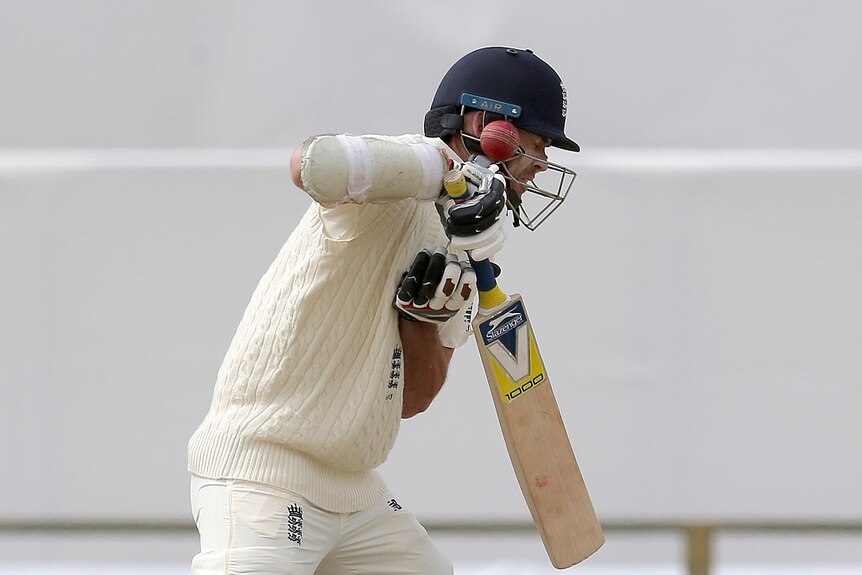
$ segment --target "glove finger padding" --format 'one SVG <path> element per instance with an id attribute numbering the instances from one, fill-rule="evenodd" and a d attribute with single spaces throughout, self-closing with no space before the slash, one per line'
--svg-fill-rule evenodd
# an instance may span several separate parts
<path id="1" fill-rule="evenodd" d="M 445 304 L 446 308 L 452 311 L 457 311 L 471 302 L 477 289 L 476 285 L 477 279 L 475 271 L 468 261 L 461 261 L 457 263 L 460 273 L 459 279 L 453 293 L 448 299 Z"/>
<path id="2" fill-rule="evenodd" d="M 494 186 L 486 193 L 476 194 L 465 201 L 452 205 L 448 208 L 447 231 L 448 235 L 467 235 L 479 233 L 492 226 L 494 222 L 498 220 L 505 207 L 506 196 L 502 186 Z"/>
<path id="3" fill-rule="evenodd" d="M 413 303 L 415 307 L 423 307 L 428 306 L 430 301 L 435 295 L 439 284 L 446 268 L 447 258 L 447 252 L 441 248 L 437 248 L 428 259 L 420 290 L 418 294 L 414 296 Z"/>
<path id="4" fill-rule="evenodd" d="M 435 286 L 435 291 L 429 299 L 428 306 L 433 309 L 442 309 L 449 298 L 454 292 L 460 277 L 461 271 L 458 261 L 454 254 L 446 254 L 445 259 L 444 266 L 440 274 L 439 280 Z"/>
<path id="5" fill-rule="evenodd" d="M 464 235 L 452 236 L 450 243 L 450 248 L 454 251 L 463 251 L 468 252 L 474 261 L 481 261 L 489 258 L 501 250 L 505 242 L 506 236 L 505 228 L 500 221 L 496 221 L 491 227 L 479 233 L 472 235 Z"/>
<path id="6" fill-rule="evenodd" d="M 475 291 L 475 273 L 468 262 L 461 262 L 452 254 L 448 254 L 444 248 L 438 248 L 434 251 L 425 249 L 418 253 L 398 288 L 393 305 L 402 317 L 415 321 L 422 321 L 438 323 L 446 321 L 458 312 Z"/>
<path id="7" fill-rule="evenodd" d="M 403 277 L 396 296 L 398 301 L 408 302 L 412 300 L 420 290 L 431 255 L 430 250 L 424 249 L 417 254 L 409 269 Z"/>
<path id="8" fill-rule="evenodd" d="M 450 253 L 447 257 L 446 266 L 434 296 L 428 304 L 433 309 L 446 309 L 454 312 L 460 310 L 467 302 L 471 301 L 476 289 L 476 274 L 468 261 L 459 261 L 455 255 Z"/>

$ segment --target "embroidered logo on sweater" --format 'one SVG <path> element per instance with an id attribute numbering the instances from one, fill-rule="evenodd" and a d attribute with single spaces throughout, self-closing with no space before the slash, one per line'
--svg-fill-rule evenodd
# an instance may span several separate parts
<path id="1" fill-rule="evenodd" d="M 402 369 L 402 356 L 403 354 L 401 346 L 396 346 L 393 351 L 389 380 L 387 387 L 390 391 L 386 396 L 386 400 L 394 400 L 394 390 L 398 388 L 401 377 Z"/>
<path id="2" fill-rule="evenodd" d="M 388 501 L 388 503 L 389 507 L 393 509 L 393 511 L 398 511 L 402 510 L 402 507 L 394 498 Z"/>
<path id="3" fill-rule="evenodd" d="M 288 539 L 294 542 L 298 545 L 301 545 L 303 522 L 303 513 L 302 509 L 299 505 L 293 504 L 287 507 L 288 513 Z"/>

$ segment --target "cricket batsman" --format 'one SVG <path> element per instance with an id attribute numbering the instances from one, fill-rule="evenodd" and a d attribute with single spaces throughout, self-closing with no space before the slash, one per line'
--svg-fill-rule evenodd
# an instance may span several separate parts
<path id="1" fill-rule="evenodd" d="M 313 201 L 255 289 L 219 369 L 209 410 L 188 443 L 192 509 L 202 548 L 191 562 L 194 575 L 310 575 L 451 574 L 454 568 L 413 515 L 397 501 L 376 469 L 387 459 L 402 420 L 425 411 L 443 386 L 452 352 L 467 340 L 476 278 L 465 252 L 478 260 L 492 257 L 504 246 L 506 214 L 532 231 L 559 205 L 571 185 L 575 172 L 547 160 L 547 147 L 580 150 L 564 133 L 567 108 L 566 90 L 555 70 L 529 50 L 490 46 L 466 54 L 445 73 L 425 118 L 424 135 L 319 135 L 308 138 L 291 156 L 291 180 Z M 501 120 L 512 123 L 518 132 L 518 146 L 510 159 L 488 166 L 474 161 L 484 125 Z M 443 177 L 453 169 L 464 175 L 469 199 L 456 204 L 443 190 Z M 558 184 L 544 189 L 533 181 L 540 172 L 554 173 Z M 528 213 L 524 200 L 531 194 L 545 205 Z M 503 186 L 486 185 L 496 178 Z"/>

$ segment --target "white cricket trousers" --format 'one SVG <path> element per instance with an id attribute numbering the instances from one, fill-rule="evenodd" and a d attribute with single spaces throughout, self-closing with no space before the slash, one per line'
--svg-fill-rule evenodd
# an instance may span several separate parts
<path id="1" fill-rule="evenodd" d="M 192 510 L 200 536 L 201 550 L 192 560 L 193 575 L 448 575 L 454 574 L 452 564 L 430 539 L 427 533 L 411 513 L 402 509 L 390 495 L 370 508 L 353 513 L 340 514 L 322 510 L 296 494 L 258 483 L 236 480 L 212 480 L 193 476 L 191 483 Z"/>

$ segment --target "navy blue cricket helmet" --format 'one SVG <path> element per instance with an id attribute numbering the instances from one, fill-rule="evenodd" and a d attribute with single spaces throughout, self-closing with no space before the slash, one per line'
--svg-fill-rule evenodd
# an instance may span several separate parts
<path id="1" fill-rule="evenodd" d="M 483 108 L 475 104 L 476 101 L 483 103 L 490 101 L 516 106 L 516 113 L 501 113 L 517 127 L 550 139 L 553 146 L 570 151 L 580 151 L 579 145 L 565 135 L 564 131 L 568 104 L 566 90 L 559 76 L 553 68 L 529 50 L 504 47 L 486 47 L 471 52 L 461 58 L 450 68 L 441 81 L 425 119 L 425 135 L 431 137 L 447 137 L 461 128 L 461 107 L 465 105 L 465 95 L 474 96 L 472 107 Z"/>

